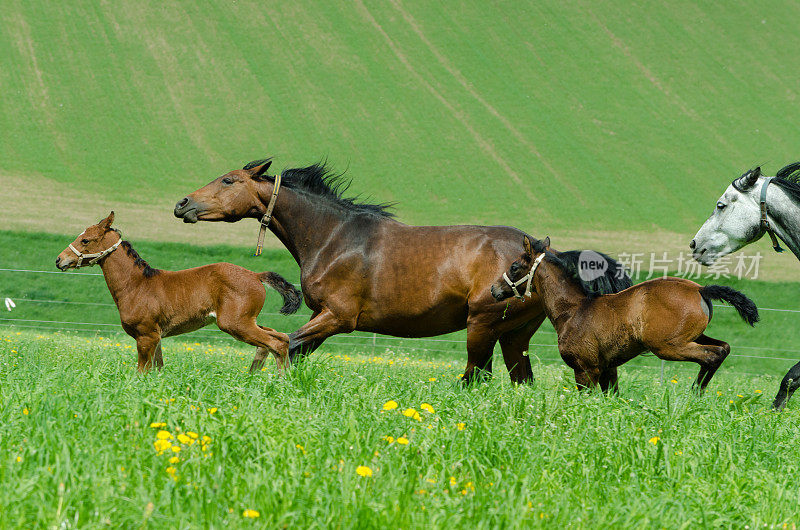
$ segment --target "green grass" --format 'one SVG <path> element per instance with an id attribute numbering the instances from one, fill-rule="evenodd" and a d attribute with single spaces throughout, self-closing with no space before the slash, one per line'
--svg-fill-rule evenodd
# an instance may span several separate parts
<path id="1" fill-rule="evenodd" d="M 690 394 L 692 371 L 676 365 L 669 375 L 676 380 L 659 385 L 654 374 L 623 367 L 624 386 L 618 397 L 576 392 L 566 369 L 536 364 L 534 384 L 514 388 L 505 375 L 465 390 L 456 385 L 452 366 L 461 360 L 385 354 L 378 357 L 317 355 L 279 380 L 273 366 L 254 376 L 247 375 L 251 350 L 172 341 L 165 349 L 165 371 L 141 376 L 134 371 L 132 350 L 111 340 L 65 335 L 2 331 L 0 343 L 0 527 L 173 528 L 261 526 L 303 528 L 352 527 L 480 528 L 555 527 L 756 527 L 797 523 L 800 512 L 796 477 L 800 469 L 800 449 L 795 441 L 800 419 L 795 402 L 781 416 L 767 411 L 775 377 L 763 376 L 746 380 L 720 371 L 703 398 Z M 173 438 L 190 431 L 211 438 L 204 452 L 198 443 L 182 445 L 177 464 L 168 461 L 175 453 L 158 454 L 154 447 L 158 429 L 149 425 L 162 421 Z M 409 406 L 419 411 L 420 421 L 401 414 Z M 408 438 L 409 444 L 387 443 L 385 436 Z M 261 513 L 255 522 L 242 517 L 247 509 Z M 372 477 L 358 476 L 357 466 L 369 466 Z M 397 410 L 381 410 L 389 399 L 398 402 Z M 431 404 L 435 413 L 424 412 L 422 403 Z M 175 467 L 174 480 L 166 469 Z"/>
<path id="2" fill-rule="evenodd" d="M 464 2 L 457 6 L 427 2 L 345 3 L 240 1 L 195 3 L 183 0 L 147 5 L 129 0 L 109 3 L 4 1 L 0 32 L 0 83 L 4 96 L 0 102 L 0 174 L 52 179 L 120 203 L 149 203 L 154 195 L 176 199 L 226 171 L 273 153 L 280 168 L 327 158 L 354 178 L 353 191 L 384 201 L 400 200 L 400 218 L 415 223 L 504 223 L 539 231 L 583 228 L 646 231 L 654 227 L 692 234 L 706 217 L 724 186 L 744 169 L 761 162 L 769 172 L 796 158 L 800 135 L 796 106 L 800 37 L 794 25 L 800 6 L 786 1 L 759 4 L 680 1 L 657 5 L 610 2 Z"/>

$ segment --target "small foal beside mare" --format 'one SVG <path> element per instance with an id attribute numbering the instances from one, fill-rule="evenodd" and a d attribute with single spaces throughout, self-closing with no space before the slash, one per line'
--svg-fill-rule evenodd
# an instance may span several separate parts
<path id="1" fill-rule="evenodd" d="M 299 291 L 283 278 L 272 272 L 256 273 L 230 263 L 219 263 L 178 271 L 157 270 L 150 267 L 112 225 L 115 216 L 113 210 L 107 218 L 89 227 L 58 255 L 56 266 L 61 270 L 99 264 L 111 294 L 118 308 L 123 329 L 136 340 L 138 353 L 138 370 L 149 370 L 154 363 L 160 369 L 163 365 L 160 338 L 178 335 L 199 329 L 216 321 L 219 328 L 239 340 L 258 347 L 250 369 L 252 373 L 261 369 L 269 353 L 274 354 L 280 371 L 287 365 L 289 338 L 287 334 L 257 325 L 256 319 L 263 306 L 266 295 L 262 284 L 266 283 L 283 296 L 284 304 L 280 313 L 289 314 L 296 312 L 301 302 Z"/>
<path id="2" fill-rule="evenodd" d="M 599 295 L 589 291 L 580 274 L 549 250 L 550 240 L 531 242 L 526 236 L 523 245 L 525 252 L 491 288 L 492 295 L 499 300 L 509 298 L 517 286 L 524 282 L 541 297 L 547 316 L 557 331 L 559 351 L 564 361 L 574 370 L 577 383 L 581 388 L 600 384 L 602 390 L 617 389 L 617 367 L 648 350 L 665 360 L 697 362 L 701 367 L 694 386 L 703 391 L 730 351 L 730 346 L 725 342 L 703 335 L 712 317 L 712 300 L 722 300 L 731 304 L 748 324 L 752 325 L 759 320 L 756 305 L 743 294 L 729 287 L 716 285 L 701 286 L 689 280 L 669 277 L 653 279 L 630 287 L 616 294 Z"/>

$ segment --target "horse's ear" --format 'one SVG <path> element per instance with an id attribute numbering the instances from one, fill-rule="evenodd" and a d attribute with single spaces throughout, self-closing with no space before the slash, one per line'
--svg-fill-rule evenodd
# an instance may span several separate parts
<path id="1" fill-rule="evenodd" d="M 761 175 L 761 167 L 757 167 L 754 169 L 749 171 L 742 176 L 739 181 L 739 185 L 744 191 L 754 186 Z"/>
<path id="2" fill-rule="evenodd" d="M 251 178 L 258 180 L 261 176 L 262 177 L 270 166 L 272 162 L 268 161 L 260 166 L 257 166 L 251 169 Z"/>
<path id="3" fill-rule="evenodd" d="M 523 245 L 524 251 L 527 256 L 531 256 L 532 254 L 531 242 L 527 236 L 524 236 L 523 243 Z"/>
<path id="4" fill-rule="evenodd" d="M 114 217 L 115 217 L 114 211 L 111 211 L 109 215 L 109 216 L 102 220 L 98 223 L 100 227 L 106 230 L 108 230 L 111 226 L 114 221 Z"/>
<path id="5" fill-rule="evenodd" d="M 545 236 L 547 237 L 542 241 L 542 245 L 544 249 L 545 249 L 549 248 L 551 243 L 550 240 L 549 236 Z"/>

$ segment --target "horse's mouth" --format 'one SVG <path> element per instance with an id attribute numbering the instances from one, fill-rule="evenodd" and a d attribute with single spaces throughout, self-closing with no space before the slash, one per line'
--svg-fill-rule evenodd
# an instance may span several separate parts
<path id="1" fill-rule="evenodd" d="M 184 223 L 198 223 L 198 213 L 196 208 L 192 208 L 182 213 L 178 216 L 181 217 Z"/>

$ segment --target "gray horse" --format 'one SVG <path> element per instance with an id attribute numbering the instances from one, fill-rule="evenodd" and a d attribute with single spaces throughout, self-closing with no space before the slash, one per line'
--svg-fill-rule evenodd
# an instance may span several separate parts
<path id="1" fill-rule="evenodd" d="M 774 177 L 763 177 L 760 166 L 747 172 L 731 183 L 717 202 L 715 210 L 699 230 L 690 244 L 695 259 L 705 265 L 711 265 L 719 258 L 736 251 L 769 233 L 775 251 L 782 252 L 780 238 L 800 260 L 800 161 L 783 167 Z M 791 368 L 782 381 L 773 404 L 773 409 L 782 410 L 796 389 L 800 387 L 800 362 Z"/>

